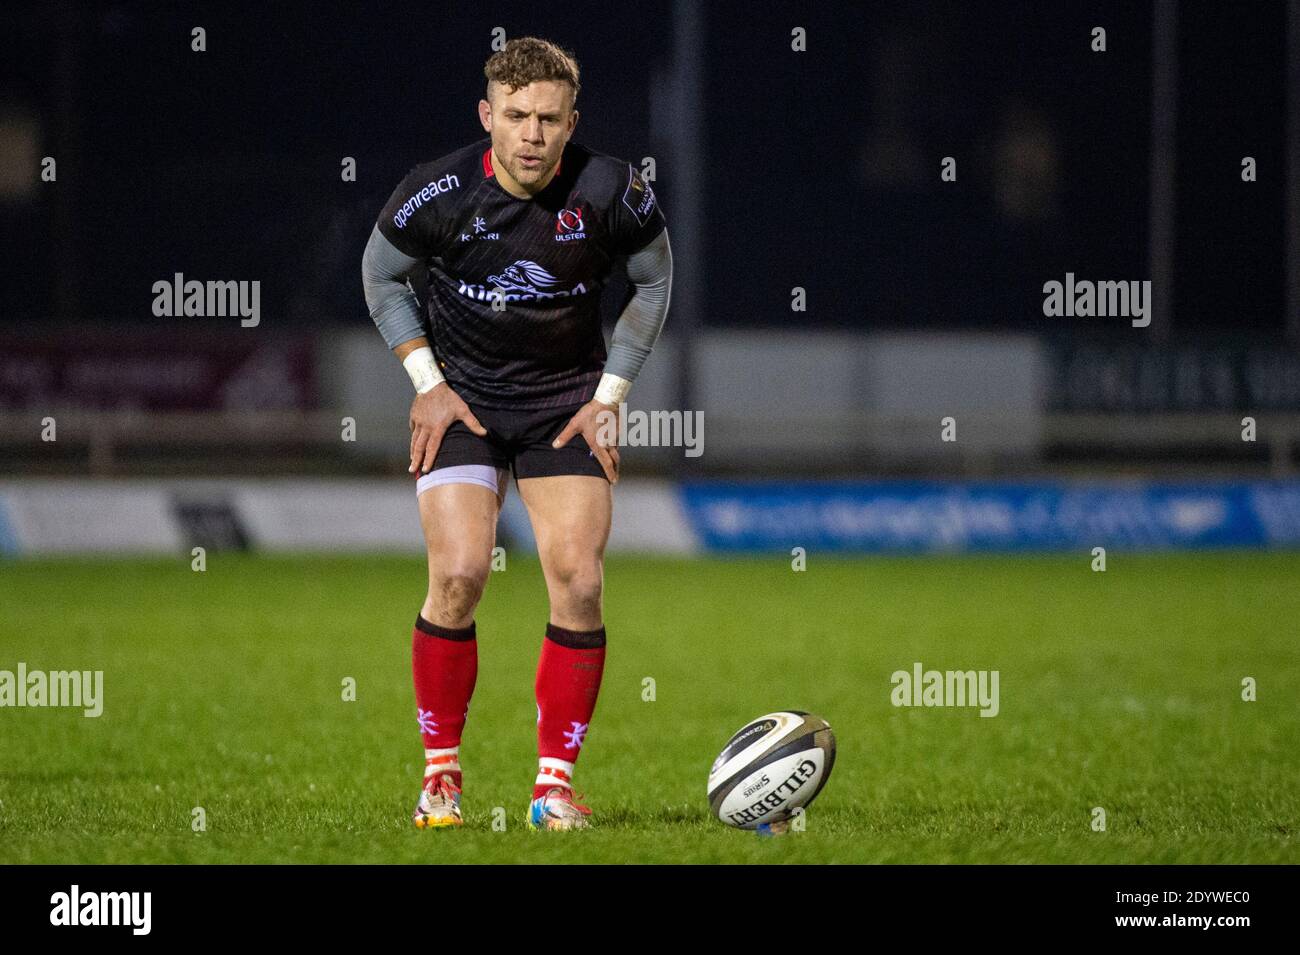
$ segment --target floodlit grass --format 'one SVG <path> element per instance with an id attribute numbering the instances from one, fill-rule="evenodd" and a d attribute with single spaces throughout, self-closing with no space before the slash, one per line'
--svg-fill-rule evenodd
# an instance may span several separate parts
<path id="1" fill-rule="evenodd" d="M 187 561 L 53 560 L 0 563 L 0 669 L 104 670 L 105 712 L 96 720 L 69 709 L 0 708 L 0 863 L 265 862 L 1300 862 L 1300 554 L 1110 555 L 1107 573 L 1091 573 L 1088 556 L 834 559 L 811 555 L 807 572 L 793 573 L 787 559 L 679 560 L 610 556 L 607 568 L 608 659 L 601 698 L 577 773 L 597 827 L 582 833 L 531 834 L 522 822 L 535 768 L 534 668 L 548 610 L 538 565 L 516 556 L 491 581 L 478 615 L 480 671 L 462 752 L 467 824 L 461 831 L 417 832 L 409 824 L 423 765 L 409 669 L 411 628 L 424 587 L 422 558 L 252 557 L 217 553 L 200 574 Z M 733 730 L 758 714 L 785 708 L 810 710 L 830 720 L 840 744 L 832 779 L 807 815 L 807 830 L 772 840 L 728 828 L 709 817 L 703 789 L 711 761 Z M 889 675 L 918 661 L 928 669 L 999 670 L 1000 713 L 983 719 L 974 708 L 895 708 Z M 1242 702 L 1242 678 L 1258 680 L 1258 701 Z M 1092 807 L 1106 809 L 1106 832 L 1090 829 Z M 206 810 L 206 832 L 190 829 L 195 806 Z M 356 679 L 357 701 L 341 700 L 345 677 Z M 493 829 L 493 808 L 504 807 L 505 832 Z M 654 701 L 642 700 L 646 677 L 654 679 Z"/>

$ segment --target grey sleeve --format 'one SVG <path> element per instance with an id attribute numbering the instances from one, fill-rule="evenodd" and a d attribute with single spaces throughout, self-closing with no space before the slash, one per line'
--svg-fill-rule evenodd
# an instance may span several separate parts
<path id="1" fill-rule="evenodd" d="M 412 339 L 429 335 L 418 299 L 405 280 L 423 264 L 421 260 L 404 255 L 384 237 L 376 226 L 372 231 L 363 255 L 362 272 L 364 292 L 370 315 L 390 349 Z"/>
<path id="2" fill-rule="evenodd" d="M 672 258 L 666 228 L 644 248 L 628 256 L 626 265 L 627 277 L 634 287 L 634 293 L 616 323 L 604 372 L 634 381 L 658 338 L 667 314 L 671 290 Z"/>

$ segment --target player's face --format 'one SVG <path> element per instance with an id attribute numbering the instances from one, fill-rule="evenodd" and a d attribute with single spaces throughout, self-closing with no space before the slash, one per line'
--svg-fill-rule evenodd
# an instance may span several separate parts
<path id="1" fill-rule="evenodd" d="M 557 81 L 537 81 L 511 92 L 505 87 L 493 82 L 489 100 L 480 101 L 480 119 L 491 136 L 494 157 L 504 165 L 509 177 L 530 193 L 543 186 L 549 181 L 576 124 L 578 113 L 572 106 L 572 87 Z"/>

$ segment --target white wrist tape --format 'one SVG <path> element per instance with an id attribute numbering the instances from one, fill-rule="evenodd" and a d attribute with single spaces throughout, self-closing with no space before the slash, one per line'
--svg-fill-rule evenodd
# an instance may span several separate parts
<path id="1" fill-rule="evenodd" d="M 594 396 L 595 400 L 607 405 L 617 407 L 626 399 L 632 385 L 631 381 L 609 373 L 604 373 L 600 380 Z"/>
<path id="2" fill-rule="evenodd" d="M 436 366 L 431 348 L 426 346 L 416 349 L 408 354 L 402 362 L 417 392 L 422 394 L 427 392 L 446 380 Z"/>

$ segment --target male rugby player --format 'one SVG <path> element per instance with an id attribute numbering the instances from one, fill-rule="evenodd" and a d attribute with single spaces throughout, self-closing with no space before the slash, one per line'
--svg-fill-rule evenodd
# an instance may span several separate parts
<path id="1" fill-rule="evenodd" d="M 488 138 L 415 168 L 394 192 L 370 236 L 362 264 L 369 314 L 411 378 L 417 393 L 410 412 L 410 463 L 428 555 L 429 588 L 415 625 L 412 657 L 418 720 L 426 755 L 425 783 L 413 816 L 417 828 L 460 826 L 462 775 L 458 752 L 477 673 L 475 611 L 487 581 L 499 512 L 512 470 L 534 530 L 551 606 L 535 680 L 539 763 L 527 819 L 534 829 L 569 829 L 587 827 L 591 810 L 573 798 L 573 769 L 588 733 L 602 677 L 606 640 L 602 614 L 603 553 L 611 522 L 611 487 L 618 479 L 619 450 L 603 440 L 617 432 L 617 412 L 658 336 L 670 302 L 671 256 L 664 218 L 650 186 L 630 164 L 573 143 L 580 72 L 572 56 L 552 43 L 532 37 L 512 39 L 486 62 L 487 89 L 477 113 Z M 625 256 L 631 290 L 606 351 L 599 320 L 599 296 L 617 259 Z M 423 313 L 406 279 L 421 268 L 427 270 L 428 292 Z"/>

